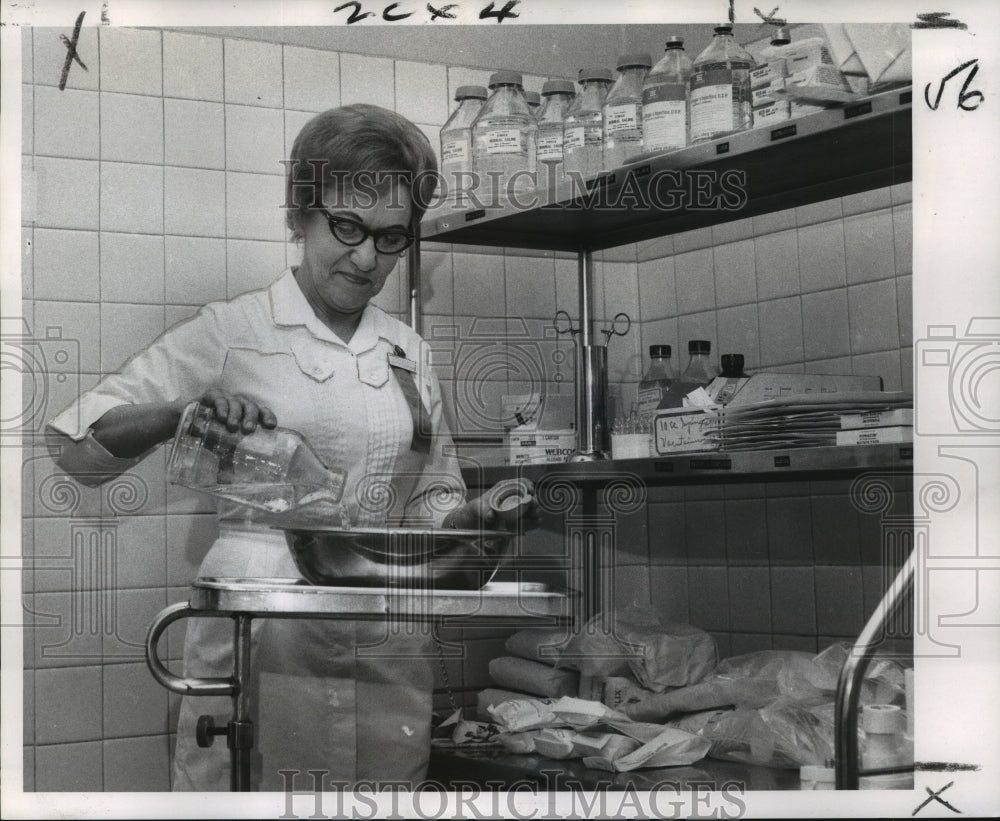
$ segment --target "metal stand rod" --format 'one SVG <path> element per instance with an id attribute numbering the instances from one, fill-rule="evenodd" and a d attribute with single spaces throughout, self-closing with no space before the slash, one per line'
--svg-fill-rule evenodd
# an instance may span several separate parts
<path id="1" fill-rule="evenodd" d="M 231 769 L 230 773 L 231 791 L 250 791 L 251 761 L 250 756 L 254 741 L 249 709 L 251 634 L 251 616 L 238 613 L 235 617 L 234 642 L 234 672 L 235 688 L 232 696 L 233 706 L 233 719 L 229 725 L 227 735 L 227 744 L 231 752 Z"/>
<path id="2" fill-rule="evenodd" d="M 408 306 L 409 324 L 415 332 L 422 335 L 420 247 L 419 225 L 415 230 L 417 234 L 417 238 L 407 251 Z"/>
<path id="3" fill-rule="evenodd" d="M 568 461 L 593 461 L 607 458 L 606 391 L 607 385 L 606 348 L 593 344 L 593 265 L 592 252 L 586 248 L 581 248 L 578 257 L 578 283 L 580 316 L 579 345 L 577 349 L 576 390 L 578 448 Z"/>
<path id="4" fill-rule="evenodd" d="M 915 550 L 906 560 L 876 609 L 869 619 L 852 649 L 839 676 L 835 705 L 835 784 L 837 790 L 858 790 L 860 781 L 860 767 L 858 749 L 858 710 L 862 684 L 879 637 L 883 634 L 885 624 L 896 611 L 912 586 L 916 557 Z"/>

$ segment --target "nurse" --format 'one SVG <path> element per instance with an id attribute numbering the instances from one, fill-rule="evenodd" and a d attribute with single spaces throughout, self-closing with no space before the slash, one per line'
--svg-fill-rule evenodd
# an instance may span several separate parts
<path id="1" fill-rule="evenodd" d="M 49 423 L 49 433 L 61 467 L 84 483 L 98 484 L 130 468 L 173 435 L 184 406 L 197 399 L 233 430 L 281 425 L 302 432 L 325 463 L 347 471 L 344 499 L 356 526 L 494 526 L 493 513 L 479 499 L 468 502 L 443 413 L 440 386 L 423 353 L 423 340 L 411 329 L 371 304 L 409 245 L 434 188 L 437 162 L 425 135 L 405 118 L 374 105 L 352 105 L 318 114 L 301 129 L 286 165 L 286 224 L 302 247 L 302 263 L 283 272 L 269 287 L 202 308 L 193 318 L 172 328 Z M 362 781 L 417 782 L 425 776 L 429 753 L 434 650 L 430 640 L 394 634 L 378 622 L 254 620 L 255 698 L 254 787 L 265 790 L 285 789 L 289 771 L 298 772 L 295 789 L 311 788 L 310 770 L 326 772 L 325 784 Z M 221 505 L 219 535 L 201 565 L 200 576 L 299 578 L 282 534 L 246 518 L 246 511 Z M 200 749 L 194 737 L 198 717 L 211 714 L 224 727 L 230 706 L 225 698 L 185 697 L 181 705 L 173 770 L 174 790 L 228 790 L 229 752 L 223 743 Z M 184 653 L 185 674 L 202 678 L 232 674 L 232 628 L 225 619 L 189 620 Z"/>

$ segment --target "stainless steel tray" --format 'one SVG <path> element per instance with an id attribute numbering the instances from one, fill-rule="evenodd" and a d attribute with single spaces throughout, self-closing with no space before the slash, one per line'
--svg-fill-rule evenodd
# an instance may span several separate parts
<path id="1" fill-rule="evenodd" d="M 299 617 L 304 614 L 313 614 L 319 617 L 338 617 L 379 618 L 389 616 L 416 620 L 461 617 L 504 619 L 511 621 L 545 618 L 560 620 L 570 616 L 571 594 L 541 583 L 525 582 L 492 582 L 477 590 L 439 590 L 332 587 L 315 586 L 295 579 L 261 579 L 202 577 L 192 583 L 189 604 L 195 610 L 241 613 L 271 617 Z"/>

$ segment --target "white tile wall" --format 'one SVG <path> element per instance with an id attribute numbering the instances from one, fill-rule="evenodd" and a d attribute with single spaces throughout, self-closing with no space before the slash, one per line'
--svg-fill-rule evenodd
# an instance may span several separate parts
<path id="1" fill-rule="evenodd" d="M 846 252 L 843 225 L 843 220 L 837 220 L 813 224 L 799 228 L 798 234 L 799 256 L 799 271 L 803 293 L 845 286 L 846 282 Z"/>
<path id="2" fill-rule="evenodd" d="M 36 226 L 44 227 L 86 229 L 98 229 L 100 216 L 99 203 L 100 198 L 99 163 L 95 161 L 64 159 L 36 156 L 33 162 L 33 167 L 26 176 L 29 186 L 34 180 L 34 218 Z"/>
<path id="3" fill-rule="evenodd" d="M 164 106 L 161 98 L 127 94 L 107 93 L 101 92 L 101 160 L 111 161 L 163 164 L 164 159 Z"/>
<path id="4" fill-rule="evenodd" d="M 72 37 L 73 31 L 71 26 L 67 28 L 39 27 L 33 33 L 32 43 L 33 49 L 33 80 L 36 85 L 58 86 L 61 78 L 68 50 L 60 38 L 64 36 L 68 39 Z M 76 51 L 81 61 L 86 65 L 86 70 L 74 61 L 71 66 L 66 81 L 66 89 L 79 89 L 98 90 L 100 79 L 100 62 L 98 48 L 98 27 L 83 26 L 77 42 Z"/>
<path id="5" fill-rule="evenodd" d="M 884 209 L 879 211 L 863 213 L 845 217 L 844 224 L 846 251 L 847 281 L 852 284 L 889 278 L 895 275 L 894 244 L 892 225 L 892 213 L 890 209 Z"/>
<path id="6" fill-rule="evenodd" d="M 225 39 L 224 46 L 225 101 L 229 103 L 280 108 L 283 104 L 282 59 L 282 49 L 280 45 L 235 39 Z"/>
<path id="7" fill-rule="evenodd" d="M 167 98 L 163 100 L 164 110 L 164 164 L 199 168 L 224 169 L 226 160 L 225 127 L 224 107 L 221 103 Z"/>
<path id="8" fill-rule="evenodd" d="M 101 301 L 164 304 L 164 238 L 159 235 L 122 234 L 102 232 L 100 236 L 101 266 Z"/>
<path id="9" fill-rule="evenodd" d="M 104 374 L 115 371 L 136 353 L 144 349 L 164 331 L 164 313 L 162 304 L 154 305 L 111 303 L 102 303 L 100 314 L 101 358 L 101 369 Z"/>
<path id="10" fill-rule="evenodd" d="M 169 234 L 221 237 L 226 236 L 226 174 L 221 171 L 199 170 L 167 166 L 164 170 L 164 231 Z"/>
<path id="11" fill-rule="evenodd" d="M 877 282 L 859 285 L 848 288 L 848 300 L 851 322 L 851 353 L 862 354 L 899 347 L 898 314 L 896 304 L 896 289 L 894 280 L 884 280 Z"/>
<path id="12" fill-rule="evenodd" d="M 741 239 L 713 247 L 713 256 L 715 288 L 714 295 L 716 305 L 721 306 L 743 305 L 757 301 L 757 287 L 755 266 L 754 243 L 752 239 Z M 745 222 L 752 226 L 749 220 Z"/>
<path id="13" fill-rule="evenodd" d="M 343 53 L 340 60 L 341 104 L 346 105 L 354 103 L 368 103 L 390 109 L 395 107 L 395 91 L 394 64 L 392 60 L 385 58 Z"/>
<path id="14" fill-rule="evenodd" d="M 100 152 L 99 96 L 98 92 L 67 89 L 60 91 L 57 87 L 39 86 L 36 90 L 34 105 L 34 117 L 35 151 L 36 155 L 90 159 L 98 159 Z"/>
<path id="15" fill-rule="evenodd" d="M 60 330 L 63 339 L 71 340 L 78 345 L 79 355 L 79 370 L 84 373 L 98 373 L 100 369 L 100 309 L 97 303 L 88 303 L 61 301 L 48 301 L 36 300 L 34 308 L 34 333 L 45 335 L 50 327 Z M 53 362 L 50 366 L 55 372 L 65 372 L 58 362 Z M 73 369 L 77 367 L 75 363 L 67 363 L 67 367 Z"/>
<path id="16" fill-rule="evenodd" d="M 163 32 L 163 92 L 165 96 L 212 101 L 223 101 L 223 44 L 220 38 L 172 32 Z"/>
<path id="17" fill-rule="evenodd" d="M 60 300 L 98 301 L 100 297 L 100 278 L 98 236 L 94 231 L 70 231 L 38 228 L 34 232 L 34 285 L 35 299 Z"/>
<path id="18" fill-rule="evenodd" d="M 284 201 L 284 180 L 282 176 L 231 172 L 226 172 L 226 234 L 229 238 L 282 241 L 285 239 L 284 212 L 281 208 Z"/>
<path id="19" fill-rule="evenodd" d="M 230 239 L 227 243 L 227 298 L 232 298 L 241 293 L 267 286 L 277 278 L 285 267 L 285 255 L 284 244 L 280 242 L 255 241 Z"/>
<path id="20" fill-rule="evenodd" d="M 311 112 L 320 112 L 340 105 L 340 55 L 336 52 L 285 46 L 283 51 L 284 67 L 284 108 Z"/>
<path id="21" fill-rule="evenodd" d="M 227 105 L 225 114 L 226 120 L 226 157 L 228 170 L 283 175 L 285 167 L 280 162 L 284 157 L 284 118 L 281 110 L 237 105 Z"/>
<path id="22" fill-rule="evenodd" d="M 395 70 L 395 91 L 396 111 L 414 122 L 427 125 L 442 126 L 449 116 L 450 108 L 447 84 L 447 72 L 445 66 L 406 61 L 396 61 Z"/>
<path id="23" fill-rule="evenodd" d="M 195 305 L 200 306 L 226 297 L 226 240 L 221 238 L 209 238 L 178 236 L 165 236 L 165 298 L 168 303 Z"/>
<path id="24" fill-rule="evenodd" d="M 713 253 L 711 247 L 678 254 L 674 257 L 676 269 L 676 281 L 678 308 L 679 313 L 693 313 L 714 307 L 716 303 L 713 262 Z"/>
<path id="25" fill-rule="evenodd" d="M 800 284 L 798 266 L 797 230 L 786 230 L 759 236 L 755 241 L 755 245 L 758 299 L 768 300 L 800 293 Z"/>
<path id="26" fill-rule="evenodd" d="M 162 166 L 101 162 L 100 216 L 101 230 L 108 231 L 161 234 L 164 229 L 164 171 Z"/>
<path id="27" fill-rule="evenodd" d="M 100 29 L 101 75 L 101 90 L 158 96 L 162 94 L 162 57 L 161 32 L 155 31 L 109 27 Z"/>
<path id="28" fill-rule="evenodd" d="M 850 347 L 848 309 L 846 287 L 838 289 L 802 295 L 803 328 L 808 329 L 804 334 L 804 353 L 807 360 L 831 358 L 845 356 L 850 353 Z"/>

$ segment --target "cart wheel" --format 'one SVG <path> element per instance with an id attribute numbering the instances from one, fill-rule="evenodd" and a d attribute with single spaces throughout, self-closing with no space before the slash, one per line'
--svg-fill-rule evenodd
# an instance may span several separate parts
<path id="1" fill-rule="evenodd" d="M 210 715 L 203 715 L 198 718 L 196 729 L 196 738 L 198 746 L 204 748 L 212 747 L 214 740 L 214 736 L 216 735 L 214 718 Z"/>

